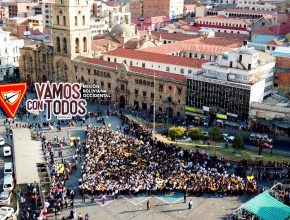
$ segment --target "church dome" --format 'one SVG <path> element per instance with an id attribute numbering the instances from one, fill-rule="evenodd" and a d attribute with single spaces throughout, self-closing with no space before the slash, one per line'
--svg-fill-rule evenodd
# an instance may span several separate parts
<path id="1" fill-rule="evenodd" d="M 126 24 L 122 23 L 124 24 L 115 24 L 112 28 L 110 34 L 111 32 L 111 36 L 122 36 L 123 34 L 124 33 L 126 37 L 131 37 L 135 35 L 134 27 L 133 29 L 130 25 Z"/>

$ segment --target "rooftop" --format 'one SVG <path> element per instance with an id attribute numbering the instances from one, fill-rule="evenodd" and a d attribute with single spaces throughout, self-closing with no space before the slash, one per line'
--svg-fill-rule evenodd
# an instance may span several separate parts
<path id="1" fill-rule="evenodd" d="M 235 8 L 233 9 L 226 9 L 225 12 L 230 13 L 246 14 L 251 14 L 266 15 L 271 15 L 275 13 L 274 11 L 258 10 L 243 9 L 239 9 Z"/>
<path id="2" fill-rule="evenodd" d="M 152 36 L 153 34 L 154 36 L 159 38 L 161 36 L 162 39 L 170 40 L 175 41 L 182 41 L 191 39 L 196 38 L 198 37 L 196 36 L 180 33 L 170 33 L 166 31 L 160 31 L 158 32 L 152 32 Z"/>
<path id="3" fill-rule="evenodd" d="M 223 38 L 207 38 L 199 37 L 195 36 L 195 38 L 189 40 L 177 42 L 169 44 L 160 45 L 160 46 L 153 47 L 142 49 L 139 50 L 143 51 L 161 54 L 168 54 L 176 52 L 185 51 L 190 51 L 194 53 L 201 53 L 211 55 L 217 55 L 235 48 L 242 46 L 242 41 L 238 40 Z"/>
<path id="4" fill-rule="evenodd" d="M 283 45 L 283 42 L 282 42 L 278 40 L 274 39 L 275 40 L 272 40 L 268 42 L 266 42 L 266 45 L 280 46 Z"/>
<path id="5" fill-rule="evenodd" d="M 129 71 L 132 72 L 139 74 L 141 74 L 153 76 L 159 77 L 165 79 L 165 78 L 180 81 L 184 81 L 188 78 L 186 76 L 179 74 L 177 74 L 166 72 L 148 69 L 146 68 L 137 67 L 133 66 L 129 66 Z M 82 62 L 91 63 L 89 64 L 94 64 L 105 67 L 113 68 L 115 69 L 122 65 L 123 64 L 121 64 L 110 62 L 95 58 L 79 57 L 75 60 L 78 60 Z"/>
<path id="6" fill-rule="evenodd" d="M 206 16 L 204 17 L 196 18 L 195 21 L 204 21 L 221 22 L 225 22 L 233 24 L 250 24 L 252 23 L 250 19 L 231 18 L 230 18 L 223 16 Z"/>
<path id="7" fill-rule="evenodd" d="M 105 55 L 111 56 L 128 58 L 132 59 L 148 61 L 162 63 L 175 65 L 180 66 L 185 66 L 195 68 L 201 68 L 202 64 L 206 62 L 208 62 L 207 61 L 196 59 L 181 57 L 174 56 L 162 54 L 160 54 L 138 50 L 134 50 L 128 49 L 118 48 L 118 49 L 111 51 L 107 52 Z"/>
<path id="8" fill-rule="evenodd" d="M 290 24 L 282 24 L 284 25 L 274 26 L 269 28 L 265 28 L 254 31 L 254 34 L 258 34 L 273 35 L 285 35 L 289 33 L 290 33 Z"/>

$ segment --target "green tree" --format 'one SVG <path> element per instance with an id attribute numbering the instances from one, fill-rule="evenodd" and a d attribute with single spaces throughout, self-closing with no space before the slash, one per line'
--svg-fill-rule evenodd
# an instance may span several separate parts
<path id="1" fill-rule="evenodd" d="M 232 148 L 234 148 L 236 150 L 240 150 L 245 148 L 244 144 L 243 139 L 241 136 L 241 135 L 238 134 L 235 138 L 232 143 Z"/>
<path id="2" fill-rule="evenodd" d="M 210 138 L 214 141 L 221 141 L 223 138 L 222 134 L 219 128 L 215 127 L 214 127 L 210 130 L 209 134 Z"/>
<path id="3" fill-rule="evenodd" d="M 204 138 L 204 135 L 201 129 L 199 128 L 190 128 L 189 131 L 188 135 L 192 140 L 196 140 Z"/>
<path id="4" fill-rule="evenodd" d="M 175 126 L 170 128 L 168 134 L 169 132 L 169 138 L 170 136 L 171 140 L 182 139 L 184 137 L 186 129 L 183 127 L 179 126 Z"/>

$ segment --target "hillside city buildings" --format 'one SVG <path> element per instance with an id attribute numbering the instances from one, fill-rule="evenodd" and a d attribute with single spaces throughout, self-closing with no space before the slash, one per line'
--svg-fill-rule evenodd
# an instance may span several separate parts
<path id="1" fill-rule="evenodd" d="M 290 70 L 289 66 L 290 56 L 290 27 L 289 4 L 282 1 L 220 1 L 170 0 L 154 1 L 140 0 L 122 1 L 106 1 L 86 0 L 72 1 L 67 0 L 15 1 L 0 2 L 0 25 L 7 39 L 7 31 L 16 38 L 25 43 L 18 46 L 21 56 L 9 64 L 13 69 L 3 71 L 1 81 L 12 75 L 19 62 L 20 79 L 29 83 L 51 81 L 79 82 L 86 84 L 98 84 L 109 92 L 112 98 L 102 98 L 103 102 L 114 103 L 122 107 L 153 113 L 153 101 L 155 98 L 159 118 L 178 117 L 186 117 L 193 120 L 204 120 L 215 119 L 237 123 L 253 120 L 257 123 L 272 120 L 287 120 L 290 103 L 285 97 L 290 93 Z M 9 60 L 13 60 L 15 56 L 9 53 Z"/>

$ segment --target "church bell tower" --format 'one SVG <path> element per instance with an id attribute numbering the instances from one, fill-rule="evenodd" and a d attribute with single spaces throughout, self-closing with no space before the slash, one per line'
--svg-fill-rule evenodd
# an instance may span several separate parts
<path id="1" fill-rule="evenodd" d="M 52 8 L 52 37 L 54 52 L 54 67 L 56 74 L 54 80 L 60 82 L 75 82 L 75 79 L 72 68 L 71 60 L 79 56 L 90 56 L 91 52 L 91 42 L 90 19 L 90 9 L 87 0 L 56 0 L 56 1 Z"/>

